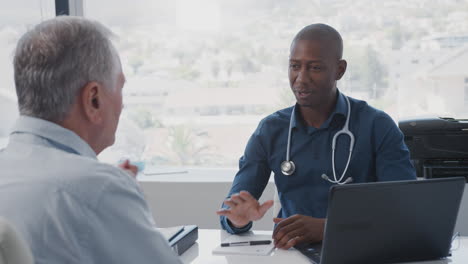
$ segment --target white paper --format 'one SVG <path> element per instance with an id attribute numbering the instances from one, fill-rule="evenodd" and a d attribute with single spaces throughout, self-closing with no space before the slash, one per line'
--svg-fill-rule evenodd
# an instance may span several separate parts
<path id="1" fill-rule="evenodd" d="M 220 245 L 214 249 L 211 253 L 219 255 L 252 255 L 263 256 L 270 255 L 274 247 L 273 240 L 272 243 L 267 245 L 241 246 L 222 247 Z M 223 240 L 222 243 L 235 242 L 249 241 L 262 240 L 272 240 L 271 235 L 257 235 L 250 233 L 246 233 L 248 234 L 232 235 Z"/>

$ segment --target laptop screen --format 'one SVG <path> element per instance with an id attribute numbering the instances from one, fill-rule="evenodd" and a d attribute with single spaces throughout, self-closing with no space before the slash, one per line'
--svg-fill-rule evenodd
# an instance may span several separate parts
<path id="1" fill-rule="evenodd" d="M 321 263 L 392 263 L 396 262 L 437 259 L 448 256 L 457 215 L 465 184 L 465 178 L 455 178 L 369 183 L 333 186 L 330 191 L 329 207 L 321 255 Z"/>

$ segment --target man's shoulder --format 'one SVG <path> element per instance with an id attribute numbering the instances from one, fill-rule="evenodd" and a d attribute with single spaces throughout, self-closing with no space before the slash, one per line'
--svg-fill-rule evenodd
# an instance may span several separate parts
<path id="1" fill-rule="evenodd" d="M 98 203 L 101 197 L 108 194 L 108 190 L 116 190 L 120 193 L 127 190 L 133 192 L 137 192 L 137 185 L 134 179 L 122 170 L 109 164 L 102 163 L 95 159 L 79 155 L 31 145 L 26 146 L 15 152 L 10 145 L 0 157 L 0 162 L 3 172 L 0 178 L 0 186 L 9 185 L 9 191 L 17 200 L 29 203 L 36 201 L 43 201 L 45 207 L 49 201 L 53 201 L 79 204 L 88 208 L 94 208 Z"/>
<path id="2" fill-rule="evenodd" d="M 352 111 L 356 113 L 358 116 L 362 116 L 365 119 L 369 121 L 381 120 L 386 122 L 387 121 L 392 121 L 392 119 L 386 112 L 368 104 L 366 101 L 353 98 L 349 97 L 350 99 L 351 106 L 353 109 Z"/>
<path id="3" fill-rule="evenodd" d="M 49 190 L 55 190 L 66 193 L 75 198 L 86 203 L 90 206 L 94 205 L 110 186 L 117 186 L 120 188 L 135 188 L 136 184 L 129 174 L 117 167 L 92 158 L 69 153 L 64 153 L 59 157 L 53 154 L 48 162 L 47 169 L 43 169 L 41 173 L 43 182 L 51 185 Z"/>
<path id="4" fill-rule="evenodd" d="M 399 131 L 398 125 L 392 117 L 384 111 L 370 105 L 364 101 L 350 98 L 352 109 L 352 114 L 350 120 L 350 127 L 355 129 L 359 129 L 363 134 L 366 131 L 375 135 L 381 136 L 391 131 L 391 135 L 397 135 Z"/>
<path id="5" fill-rule="evenodd" d="M 73 159 L 75 163 L 72 169 L 66 172 L 69 175 L 64 175 L 63 179 L 65 183 L 70 182 L 70 186 L 82 186 L 84 185 L 93 188 L 101 186 L 103 188 L 110 183 L 121 182 L 127 183 L 133 181 L 132 177 L 116 166 L 115 166 L 92 159 L 85 157 L 79 156 Z"/>
<path id="6" fill-rule="evenodd" d="M 281 125 L 285 123 L 289 123 L 292 112 L 293 106 L 285 108 L 284 108 L 273 113 L 267 116 L 260 121 L 259 127 L 269 127 L 274 126 Z"/>
<path id="7" fill-rule="evenodd" d="M 40 180 L 50 182 L 56 182 L 60 184 L 70 182 L 77 184 L 83 183 L 91 185 L 99 181 L 104 182 L 112 180 L 130 177 L 122 170 L 115 166 L 101 162 L 97 159 L 68 152 L 58 149 L 30 144 L 16 144 L 7 147 L 1 154 L 0 159 L 0 164 L 13 175 L 24 175 L 30 178 L 34 178 L 35 181 Z"/>

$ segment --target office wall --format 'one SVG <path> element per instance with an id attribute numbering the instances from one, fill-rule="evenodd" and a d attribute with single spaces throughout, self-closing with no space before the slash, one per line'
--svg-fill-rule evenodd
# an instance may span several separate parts
<path id="1" fill-rule="evenodd" d="M 232 184 L 230 181 L 220 182 L 188 182 L 144 181 L 141 184 L 147 198 L 150 207 L 153 212 L 156 223 L 161 227 L 189 224 L 196 224 L 201 228 L 212 229 L 216 229 L 220 228 L 219 221 L 215 212 L 220 206 L 221 202 L 224 198 Z M 468 186 L 466 186 L 462 200 L 455 230 L 464 236 L 468 236 Z M 271 220 L 278 208 L 271 208 L 263 219 L 254 223 L 254 229 L 261 230 L 271 230 L 273 225 Z M 269 182 L 260 200 L 262 202 L 266 200 L 275 198 L 275 188 L 273 182 Z"/>
<path id="2" fill-rule="evenodd" d="M 232 181 L 210 182 L 178 182 L 156 181 L 142 181 L 141 185 L 158 226 L 163 227 L 178 225 L 197 224 L 199 228 L 212 229 L 220 229 L 219 218 L 215 213 L 220 207 L 231 186 Z M 273 207 L 267 213 L 263 219 L 254 223 L 254 229 L 259 230 L 272 230 L 273 226 Z M 274 198 L 274 185 L 271 181 L 267 186 L 260 200 L 262 202 L 266 200 Z"/>

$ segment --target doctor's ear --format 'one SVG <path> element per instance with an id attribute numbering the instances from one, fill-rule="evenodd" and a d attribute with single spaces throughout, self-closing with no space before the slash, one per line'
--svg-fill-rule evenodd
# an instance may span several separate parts
<path id="1" fill-rule="evenodd" d="M 83 107 L 83 111 L 86 119 L 93 123 L 101 123 L 103 119 L 102 116 L 101 111 L 103 91 L 102 92 L 103 87 L 99 83 L 95 82 L 89 82 L 83 88 L 81 94 L 81 104 Z"/>
<path id="2" fill-rule="evenodd" d="M 341 60 L 338 61 L 338 69 L 337 73 L 336 80 L 340 80 L 345 73 L 347 68 L 347 64 L 346 60 L 341 59 Z"/>

